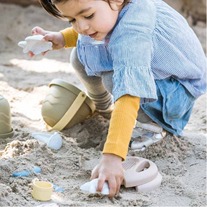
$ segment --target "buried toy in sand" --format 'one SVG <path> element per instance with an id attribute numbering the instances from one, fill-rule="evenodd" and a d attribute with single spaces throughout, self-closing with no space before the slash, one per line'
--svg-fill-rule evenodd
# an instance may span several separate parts
<path id="1" fill-rule="evenodd" d="M 162 177 L 158 170 L 157 166 L 151 161 L 150 160 L 139 157 L 127 157 L 127 158 L 122 164 L 125 171 L 124 174 L 124 180 L 123 185 L 127 188 L 131 187 L 135 187 L 138 192 L 149 192 L 157 188 L 161 185 Z M 83 192 L 86 192 L 90 194 L 98 193 L 96 190 L 98 182 L 98 179 L 95 179 L 82 185 L 80 188 Z M 109 193 L 109 188 L 107 183 L 105 182 L 102 190 L 100 193 L 104 195 L 108 195 Z"/>
<path id="2" fill-rule="evenodd" d="M 9 103 L 4 97 L 0 95 L 0 138 L 5 138 L 14 136 L 13 135 L 13 129 L 11 127 L 11 120 L 10 107 Z"/>
<path id="3" fill-rule="evenodd" d="M 65 128 L 69 128 L 83 121 L 88 117 L 93 114 L 95 110 L 95 106 L 91 99 L 82 91 L 76 87 L 60 79 L 54 79 L 49 85 L 49 89 L 48 93 L 42 103 L 42 115 L 45 122 L 47 123 L 49 130 L 56 130 L 60 131 Z"/>
<path id="4" fill-rule="evenodd" d="M 62 146 L 62 139 L 61 135 L 57 132 L 51 132 L 53 133 L 47 132 L 35 132 L 31 134 L 33 138 L 37 140 L 46 144 L 47 146 L 48 147 L 54 150 L 59 150 Z"/>

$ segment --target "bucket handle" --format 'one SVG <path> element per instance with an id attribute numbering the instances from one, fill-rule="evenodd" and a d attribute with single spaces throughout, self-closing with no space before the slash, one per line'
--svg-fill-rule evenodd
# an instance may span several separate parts
<path id="1" fill-rule="evenodd" d="M 71 120 L 77 112 L 85 100 L 87 96 L 86 95 L 85 93 L 81 91 L 76 98 L 72 104 L 62 118 L 50 129 L 47 131 L 51 131 L 56 130 L 61 131 Z"/>

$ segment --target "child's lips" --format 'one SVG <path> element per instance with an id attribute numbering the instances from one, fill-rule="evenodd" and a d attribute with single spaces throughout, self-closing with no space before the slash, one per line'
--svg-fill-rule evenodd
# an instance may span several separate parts
<path id="1" fill-rule="evenodd" d="M 94 33 L 89 35 L 91 38 L 95 38 L 97 34 L 97 32 Z"/>

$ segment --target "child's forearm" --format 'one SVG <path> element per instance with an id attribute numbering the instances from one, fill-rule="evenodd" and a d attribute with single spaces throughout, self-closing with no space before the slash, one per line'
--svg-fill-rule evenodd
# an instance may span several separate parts
<path id="1" fill-rule="evenodd" d="M 65 47 L 76 47 L 76 45 L 78 37 L 78 33 L 71 27 L 70 27 L 68 28 L 67 28 L 63 30 L 60 31 L 62 34 L 64 38 L 65 42 Z"/>
<path id="2" fill-rule="evenodd" d="M 140 98 L 128 95 L 124 95 L 115 102 L 115 105 L 114 110 L 112 113 L 109 129 L 109 130 L 106 142 L 104 146 L 103 153 L 108 153 L 117 155 L 125 159 L 128 151 L 128 148 L 135 122 L 139 108 L 140 102 Z"/>

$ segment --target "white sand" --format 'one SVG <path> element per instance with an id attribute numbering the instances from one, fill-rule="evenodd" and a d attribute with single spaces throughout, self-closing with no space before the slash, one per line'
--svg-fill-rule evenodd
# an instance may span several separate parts
<path id="1" fill-rule="evenodd" d="M 0 4 L 0 12 L 1 16 L 0 27 L 0 87 L 1 95 L 8 99 L 11 106 L 12 120 L 12 124 L 15 134 L 13 138 L 4 139 L 0 139 L 0 206 L 37 206 L 41 204 L 55 203 L 59 206 L 123 206 L 127 207 L 134 206 L 206 206 L 205 192 L 206 188 L 206 95 L 199 98 L 196 104 L 190 121 L 186 128 L 184 137 L 178 140 L 169 136 L 161 143 L 150 147 L 144 152 L 137 153 L 129 152 L 129 154 L 138 156 L 150 159 L 157 164 L 159 170 L 163 177 L 163 181 L 160 188 L 150 193 L 144 193 L 136 192 L 134 188 L 121 188 L 120 198 L 110 200 L 106 197 L 94 196 L 89 196 L 83 193 L 79 190 L 80 185 L 88 181 L 90 177 L 90 168 L 87 163 L 100 156 L 101 151 L 107 131 L 108 121 L 101 116 L 97 116 L 62 132 L 63 141 L 63 145 L 61 149 L 57 151 L 53 151 L 45 146 L 44 144 L 40 144 L 31 137 L 31 132 L 37 132 L 46 131 L 44 122 L 41 116 L 41 102 L 47 92 L 49 82 L 55 78 L 61 78 L 83 89 L 68 62 L 70 50 L 52 51 L 44 57 L 39 56 L 31 59 L 22 53 L 22 49 L 17 46 L 18 41 L 23 40 L 26 36 L 30 35 L 30 31 L 34 26 L 38 25 L 51 30 L 59 30 L 65 28 L 67 24 L 49 16 L 43 9 L 34 7 L 21 8 L 17 6 Z M 61 193 L 54 192 L 50 202 L 43 203 L 34 200 L 31 195 L 31 183 L 34 178 L 47 180 L 63 188 L 65 192 Z M 40 166 L 42 170 L 41 174 L 22 178 L 15 178 L 11 177 L 12 172 L 24 169 L 30 169 L 35 165 Z M 200 23 L 194 28 L 199 36 L 200 40 L 205 48 L 205 23 Z"/>

